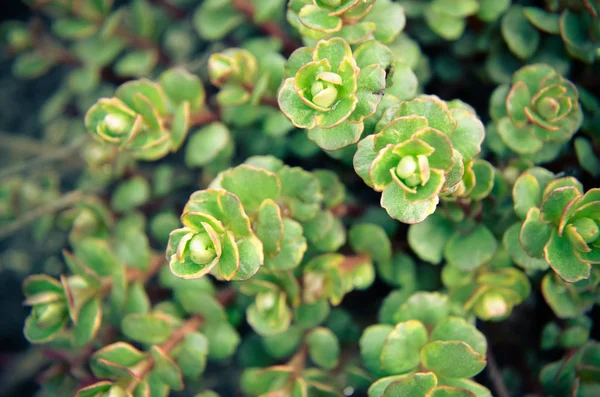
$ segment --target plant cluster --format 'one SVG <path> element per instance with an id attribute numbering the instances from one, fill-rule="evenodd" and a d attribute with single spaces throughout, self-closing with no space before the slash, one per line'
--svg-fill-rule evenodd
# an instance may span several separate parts
<path id="1" fill-rule="evenodd" d="M 600 395 L 600 349 L 592 313 L 600 297 L 600 100 L 597 96 L 600 52 L 600 4 L 594 0 L 559 1 L 499 0 L 130 0 L 26 0 L 33 13 L 29 22 L 9 21 L 0 25 L 0 42 L 13 59 L 13 74 L 20 78 L 61 78 L 58 88 L 38 112 L 44 141 L 10 146 L 40 152 L 38 159 L 12 164 L 0 173 L 0 238 L 44 247 L 56 265 L 23 280 L 24 304 L 31 308 L 24 324 L 24 336 L 53 359 L 41 374 L 40 397 L 163 397 L 185 389 L 197 397 L 228 395 L 309 397 L 361 395 L 372 397 L 505 397 L 545 392 L 551 397 Z"/>

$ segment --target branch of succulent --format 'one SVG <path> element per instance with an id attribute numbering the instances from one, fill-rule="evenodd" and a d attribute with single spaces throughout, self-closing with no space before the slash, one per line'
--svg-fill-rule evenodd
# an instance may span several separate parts
<path id="1" fill-rule="evenodd" d="M 0 23 L 0 42 L 17 78 L 34 80 L 34 86 L 2 76 L 0 119 L 12 133 L 0 133 L 0 280 L 24 279 L 19 292 L 7 281 L 0 290 L 3 311 L 24 294 L 28 312 L 21 335 L 11 335 L 13 315 L 8 310 L 1 340 L 25 340 L 39 346 L 49 363 L 35 392 L 46 397 L 164 397 L 183 393 L 193 397 L 262 396 L 475 397 L 537 395 L 592 397 L 600 390 L 600 349 L 592 316 L 600 299 L 600 102 L 596 72 L 600 55 L 600 3 L 596 0 L 548 2 L 543 9 L 529 0 L 25 0 L 32 17 Z M 31 366 L 8 394 L 31 395 Z M 9 353 L 0 365 L 16 366 Z"/>
<path id="2" fill-rule="evenodd" d="M 41 143 L 35 140 L 24 137 L 18 137 L 21 139 L 15 139 L 8 134 L 0 133 L 0 148 L 5 149 L 12 154 L 18 153 L 27 155 L 28 159 L 16 164 L 4 168 L 0 173 L 0 179 L 25 171 L 29 171 L 55 161 L 59 161 L 78 162 L 72 156 L 76 156 L 78 151 L 87 143 L 89 138 L 86 136 L 80 136 L 67 146 L 62 147 L 58 147 Z"/>
<path id="3" fill-rule="evenodd" d="M 6 225 L 0 226 L 0 240 L 4 240 L 12 235 L 20 229 L 30 225 L 41 217 L 53 214 L 57 212 L 71 207 L 75 205 L 85 197 L 85 193 L 80 190 L 75 190 L 70 192 L 69 192 L 49 203 L 45 204 L 33 209 L 14 221 Z"/>
<path id="4" fill-rule="evenodd" d="M 36 18 L 30 21 L 29 28 L 32 39 L 31 40 L 35 52 L 39 55 L 41 59 L 45 59 L 59 63 L 76 67 L 79 67 L 83 65 L 82 61 L 73 56 L 67 49 L 63 47 L 61 43 L 54 39 L 47 31 L 43 21 L 41 18 Z"/>
<path id="5" fill-rule="evenodd" d="M 167 356 L 181 343 L 187 335 L 199 329 L 204 321 L 203 316 L 193 316 L 188 319 L 178 328 L 172 332 L 168 340 L 161 345 L 153 347 L 163 356 Z M 133 379 L 123 387 L 126 393 L 133 393 L 138 384 L 139 380 L 144 378 L 155 368 L 155 360 L 152 355 L 136 365 L 136 369 L 132 375 Z"/>
<path id="6" fill-rule="evenodd" d="M 508 391 L 504 381 L 503 376 L 498 367 L 495 357 L 489 348 L 487 354 L 487 359 L 488 365 L 487 370 L 494 386 L 496 393 L 497 397 L 510 397 L 510 393 Z"/>
<path id="7" fill-rule="evenodd" d="M 150 259 L 148 268 L 144 270 L 137 268 L 128 268 L 125 274 L 125 280 L 126 284 L 130 284 L 134 282 L 138 282 L 144 284 L 154 277 L 166 263 L 163 253 L 154 253 Z M 99 295 L 105 295 L 109 293 L 113 287 L 114 280 L 110 277 L 102 280 L 99 290 Z"/>

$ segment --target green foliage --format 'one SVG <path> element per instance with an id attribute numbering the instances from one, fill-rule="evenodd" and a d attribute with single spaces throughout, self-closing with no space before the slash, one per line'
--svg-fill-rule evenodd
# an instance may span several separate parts
<path id="1" fill-rule="evenodd" d="M 127 150 L 136 158 L 146 160 L 155 160 L 164 156 L 170 151 L 176 151 L 182 144 L 188 131 L 191 114 L 202 108 L 205 98 L 204 88 L 198 78 L 181 69 L 175 69 L 162 73 L 159 84 L 144 79 L 126 83 L 119 87 L 114 98 L 102 98 L 87 113 L 85 119 L 86 127 L 96 139 L 121 150 Z"/>
<path id="2" fill-rule="evenodd" d="M 385 125 L 374 135 L 368 136 L 360 142 L 354 160 L 354 168 L 367 184 L 377 191 L 382 191 L 381 203 L 390 216 L 405 223 L 417 223 L 422 221 L 434 212 L 439 202 L 439 195 L 447 192 L 451 194 L 457 190 L 464 174 L 463 161 L 469 160 L 479 152 L 484 133 L 484 127 L 471 109 L 461 102 L 454 102 L 449 105 L 436 97 L 423 97 L 389 107 L 377 125 Z"/>
<path id="3" fill-rule="evenodd" d="M 441 377 L 450 379 L 471 378 L 484 369 L 487 345 L 485 337 L 472 325 L 461 318 L 450 315 L 450 309 L 448 297 L 438 294 L 417 293 L 409 297 L 394 315 L 394 320 L 399 321 L 395 326 L 387 325 L 373 325 L 366 328 L 360 340 L 361 356 L 368 370 L 379 376 L 391 376 L 414 372 L 420 368 L 431 371 L 431 378 Z M 385 387 L 387 394 L 400 385 Z M 415 382 L 419 377 L 404 382 Z M 427 390 L 436 386 L 435 381 Z M 376 388 L 377 382 L 371 387 Z M 396 384 L 394 379 L 391 384 Z"/>
<path id="4" fill-rule="evenodd" d="M 309 129 L 309 137 L 325 150 L 336 150 L 357 142 L 364 129 L 363 120 L 374 113 L 381 98 L 381 92 L 385 87 L 385 70 L 376 63 L 360 63 L 360 50 L 368 51 L 368 46 L 376 46 L 375 42 L 368 42 L 362 45 L 353 53 L 348 43 L 340 38 L 318 42 L 314 49 L 304 48 L 297 50 L 288 61 L 285 73 L 292 77 L 287 78 L 279 93 L 278 100 L 280 108 L 296 127 Z"/>
<path id="5" fill-rule="evenodd" d="M 539 258 L 543 257 L 563 280 L 573 283 L 590 277 L 591 263 L 598 263 L 597 232 L 597 211 L 593 209 L 598 206 L 598 189 L 592 189 L 584 194 L 580 183 L 572 177 L 563 177 L 549 181 L 538 178 L 530 172 L 526 172 L 517 179 L 513 193 L 516 208 L 521 208 L 520 215 L 524 220 L 519 235 L 519 241 L 528 256 Z M 534 194 L 526 194 L 527 190 Z"/>
<path id="6" fill-rule="evenodd" d="M 13 75 L 57 88 L 35 114 L 35 137 L 1 134 L 0 150 L 8 149 L 0 176 L 0 239 L 7 239 L 0 253 L 0 268 L 22 276 L 24 303 L 30 309 L 22 330 L 29 343 L 40 344 L 53 363 L 42 376 L 40 397 L 165 397 L 181 391 L 199 397 L 226 395 L 309 397 L 360 395 L 372 397 L 482 397 L 539 394 L 543 388 L 552 397 L 600 395 L 600 353 L 592 317 L 600 292 L 600 159 L 600 102 L 597 87 L 600 29 L 598 0 L 533 2 L 526 0 L 122 0 L 25 0 L 37 15 L 29 21 L 8 21 L 0 24 L 0 46 L 13 59 Z"/>
<path id="7" fill-rule="evenodd" d="M 513 151 L 523 155 L 530 155 L 550 150 L 560 144 L 569 140 L 581 125 L 583 116 L 579 105 L 577 88 L 569 81 L 560 76 L 551 66 L 544 64 L 537 64 L 523 67 L 513 75 L 511 88 L 506 85 L 499 86 L 492 95 L 490 106 L 490 113 L 495 122 L 497 130 L 504 144 Z"/>

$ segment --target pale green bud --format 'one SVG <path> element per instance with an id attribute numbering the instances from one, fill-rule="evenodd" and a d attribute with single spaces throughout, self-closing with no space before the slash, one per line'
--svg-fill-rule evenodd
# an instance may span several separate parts
<path id="1" fill-rule="evenodd" d="M 342 83 L 342 79 L 340 75 L 332 72 L 322 72 L 317 75 L 317 80 L 325 81 L 325 82 L 337 85 L 341 85 Z"/>
<path id="2" fill-rule="evenodd" d="M 337 98 L 338 90 L 332 85 L 326 85 L 325 88 L 315 95 L 313 97 L 313 103 L 320 107 L 327 108 L 334 104 Z"/>
<path id="3" fill-rule="evenodd" d="M 318 81 L 314 83 L 313 83 L 311 87 L 311 94 L 313 97 L 317 95 L 319 93 L 325 88 L 325 84 L 322 82 Z"/>
<path id="4" fill-rule="evenodd" d="M 41 327 L 49 327 L 57 324 L 63 320 L 66 314 L 66 308 L 64 304 L 59 302 L 36 305 L 33 307 L 32 314 L 35 319 L 37 324 Z"/>
<path id="5" fill-rule="evenodd" d="M 481 311 L 482 317 L 491 318 L 498 318 L 503 317 L 508 313 L 509 308 L 503 296 L 499 294 L 495 293 L 488 293 L 483 296 L 481 301 L 479 307 Z"/>
<path id="6" fill-rule="evenodd" d="M 418 174 L 414 174 L 404 180 L 405 184 L 410 187 L 413 187 L 418 185 L 421 184 L 421 179 Z"/>
<path id="7" fill-rule="evenodd" d="M 216 253 L 212 242 L 208 234 L 203 233 L 201 234 L 197 234 L 190 240 L 189 247 L 190 257 L 193 262 L 197 264 L 202 265 L 210 263 L 216 257 Z"/>
<path id="8" fill-rule="evenodd" d="M 414 174 L 417 170 L 418 166 L 417 162 L 414 156 L 406 156 L 401 159 L 396 168 L 396 173 L 398 177 L 404 179 L 408 178 Z"/>
<path id="9" fill-rule="evenodd" d="M 104 122 L 111 132 L 118 134 L 124 134 L 128 131 L 130 127 L 130 123 L 127 117 L 121 114 L 109 113 L 104 118 Z"/>
<path id="10" fill-rule="evenodd" d="M 552 119 L 557 116 L 558 112 L 559 112 L 560 108 L 559 102 L 553 98 L 547 97 L 542 99 L 541 99 L 536 108 L 538 112 L 543 118 L 547 120 Z"/>
<path id="11" fill-rule="evenodd" d="M 588 218 L 580 218 L 572 222 L 572 226 L 576 229 L 577 232 L 582 238 L 586 243 L 591 243 L 597 240 L 600 235 L 600 229 L 596 223 L 592 219 Z"/>

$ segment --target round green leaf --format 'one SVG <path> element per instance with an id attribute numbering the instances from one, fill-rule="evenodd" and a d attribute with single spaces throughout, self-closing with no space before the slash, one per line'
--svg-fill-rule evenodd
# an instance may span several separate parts
<path id="1" fill-rule="evenodd" d="M 425 397 L 431 389 L 435 388 L 437 384 L 437 376 L 433 373 L 429 372 L 427 373 L 417 373 L 408 377 L 396 380 L 389 384 L 385 390 L 383 397 L 409 396 L 413 397 Z"/>
<path id="2" fill-rule="evenodd" d="M 483 225 L 479 225 L 471 233 L 467 234 L 455 233 L 449 240 L 445 248 L 444 253 L 446 260 L 454 266 L 462 270 L 473 270 L 490 261 L 496 252 L 498 244 L 495 237 L 488 228 Z"/>
<path id="3" fill-rule="evenodd" d="M 340 354 L 340 347 L 338 339 L 332 331 L 322 326 L 311 331 L 306 337 L 306 341 L 310 358 L 319 366 L 326 369 L 331 369 L 337 366 Z"/>
<path id="4" fill-rule="evenodd" d="M 376 262 L 387 262 L 391 260 L 392 251 L 391 247 L 391 243 L 384 229 L 377 225 L 365 223 L 361 223 L 353 226 L 349 232 L 349 241 L 352 248 L 355 252 L 367 254 Z"/>
<path id="5" fill-rule="evenodd" d="M 386 373 L 393 374 L 397 374 L 407 372 L 417 367 L 420 362 L 420 357 L 419 352 L 421 348 L 428 340 L 428 335 L 425 327 L 421 322 L 414 320 L 410 320 L 398 324 L 386 338 L 380 357 L 381 363 L 381 367 Z"/>
<path id="6" fill-rule="evenodd" d="M 438 375 L 443 377 L 454 378 L 469 378 L 475 376 L 485 368 L 486 364 L 485 358 L 470 347 L 467 343 L 460 341 L 434 341 L 425 345 L 421 351 L 421 361 L 424 366 Z"/>
<path id="7" fill-rule="evenodd" d="M 524 13 L 523 8 L 519 6 L 512 6 L 502 19 L 501 26 L 502 35 L 511 51 L 521 59 L 529 59 L 536 51 L 540 41 L 540 34 L 531 24 Z"/>
<path id="8" fill-rule="evenodd" d="M 206 166 L 216 159 L 231 143 L 231 139 L 229 129 L 223 124 L 219 122 L 215 122 L 198 130 L 191 134 L 185 149 L 185 163 L 190 168 Z"/>
<path id="9" fill-rule="evenodd" d="M 421 259 L 434 264 L 439 264 L 442 260 L 445 247 L 448 241 L 454 232 L 451 223 L 439 216 L 433 215 L 424 220 L 423 222 L 410 226 L 408 232 L 408 241 L 411 248 Z"/>
<path id="10" fill-rule="evenodd" d="M 484 335 L 473 325 L 461 318 L 455 317 L 449 317 L 437 325 L 431 333 L 431 340 L 452 341 L 462 341 L 466 343 L 474 350 L 481 355 L 485 357 L 487 350 L 487 341 Z"/>
<path id="11" fill-rule="evenodd" d="M 130 314 L 123 318 L 121 324 L 121 328 L 123 332 L 127 337 L 140 343 L 153 344 L 160 344 L 166 341 L 174 329 L 167 319 L 158 315 L 148 314 Z"/>

